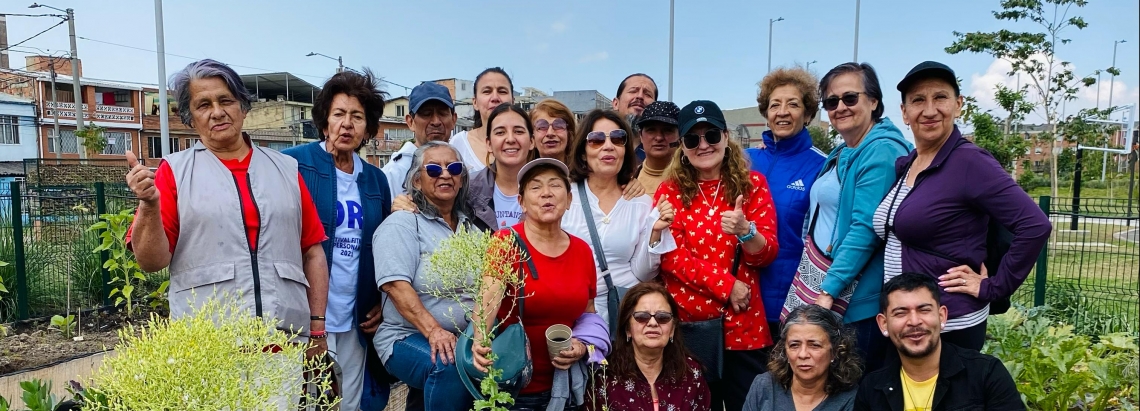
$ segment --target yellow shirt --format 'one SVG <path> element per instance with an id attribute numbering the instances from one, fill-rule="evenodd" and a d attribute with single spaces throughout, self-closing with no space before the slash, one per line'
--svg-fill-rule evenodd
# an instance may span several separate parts
<path id="1" fill-rule="evenodd" d="M 933 404 L 933 396 L 937 380 L 938 374 L 937 374 L 925 381 L 917 382 L 910 378 L 904 370 L 900 369 L 900 375 L 903 383 L 904 411 L 931 411 Z"/>

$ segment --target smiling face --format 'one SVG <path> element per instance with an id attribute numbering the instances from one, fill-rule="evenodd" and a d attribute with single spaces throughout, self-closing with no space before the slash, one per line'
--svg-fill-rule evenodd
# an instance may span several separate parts
<path id="1" fill-rule="evenodd" d="M 680 139 L 679 130 L 677 126 L 661 122 L 654 121 L 643 124 L 640 129 L 640 139 L 647 158 L 662 159 L 667 161 L 672 158 L 677 148 L 670 145 L 673 143 L 678 143 Z"/>
<path id="2" fill-rule="evenodd" d="M 768 109 L 765 116 L 768 120 L 773 136 L 777 139 L 789 138 L 799 133 L 804 128 L 804 116 L 805 110 L 802 95 L 796 86 L 789 84 L 775 88 L 770 95 Z"/>
<path id="3" fill-rule="evenodd" d="M 461 175 L 453 175 L 446 170 L 448 165 L 459 161 L 454 150 L 448 147 L 434 147 L 424 152 L 423 162 L 425 166 L 431 164 L 442 166 L 443 171 L 439 177 L 431 178 L 426 171 L 420 170 L 419 176 L 414 182 L 414 187 L 422 192 L 427 200 L 439 208 L 449 208 L 453 206 L 457 195 L 462 186 Z"/>
<path id="4" fill-rule="evenodd" d="M 676 319 L 666 324 L 659 324 L 655 318 L 651 317 L 647 323 L 643 324 L 638 322 L 632 316 L 628 319 L 629 323 L 626 336 L 630 338 L 635 350 L 662 350 L 667 346 L 675 331 Z M 663 312 L 675 315 L 665 297 L 658 293 L 652 292 L 641 296 L 634 308 L 633 312 L 646 312 L 652 314 Z"/>
<path id="5" fill-rule="evenodd" d="M 569 140 L 567 127 L 564 120 L 558 117 L 553 116 L 546 112 L 540 110 L 535 113 L 532 119 L 532 123 L 535 124 L 535 134 L 534 139 L 537 145 L 540 156 L 549 158 L 564 159 Z M 561 128 L 553 127 L 556 120 L 563 126 Z M 544 129 L 537 126 L 545 123 L 547 127 Z"/>
<path id="6" fill-rule="evenodd" d="M 508 167 L 521 166 L 527 161 L 529 152 L 533 147 L 533 140 L 530 135 L 525 119 L 517 113 L 510 111 L 495 116 L 493 124 L 489 125 L 488 142 L 496 163 Z"/>
<path id="7" fill-rule="evenodd" d="M 190 81 L 189 88 L 193 128 L 203 140 L 207 140 L 216 146 L 232 144 L 242 138 L 241 132 L 246 113 L 242 111 L 240 102 L 231 92 L 222 79 L 215 77 L 208 77 Z"/>
<path id="8" fill-rule="evenodd" d="M 827 111 L 828 119 L 832 121 L 832 125 L 842 135 L 849 138 L 861 138 L 872 126 L 872 113 L 880 102 L 866 95 L 862 74 L 852 72 L 838 75 L 830 83 L 824 92 L 823 100 L 833 97 L 841 97 L 840 101 L 836 109 Z M 842 101 L 842 96 L 856 94 L 858 102 L 851 107 Z"/>
<path id="9" fill-rule="evenodd" d="M 722 136 L 720 141 L 714 145 L 709 145 L 704 136 L 708 130 L 715 129 L 715 127 L 709 123 L 700 123 L 695 125 L 689 130 L 688 134 L 695 134 L 701 136 L 699 144 L 695 149 L 690 149 L 682 145 L 682 149 L 684 154 L 695 169 L 702 174 L 713 174 L 718 173 L 724 160 L 729 136 L 726 131 L 721 130 Z"/>
<path id="10" fill-rule="evenodd" d="M 794 377 L 802 383 L 810 383 L 826 377 L 832 360 L 832 345 L 826 331 L 818 325 L 812 324 L 793 324 L 788 327 L 784 341 L 787 358 Z"/>
<path id="11" fill-rule="evenodd" d="M 416 144 L 421 145 L 429 141 L 438 141 L 447 142 L 455 126 L 457 119 L 456 113 L 444 103 L 437 100 L 430 100 L 423 103 L 416 113 L 406 115 L 405 121 L 413 131 Z"/>
<path id="12" fill-rule="evenodd" d="M 616 178 L 622 167 L 626 149 L 624 145 L 615 145 L 611 138 L 606 138 L 605 142 L 599 146 L 595 146 L 592 144 L 586 144 L 585 149 L 586 161 L 593 176 L 597 176 L 604 179 L 612 178 Z M 595 122 L 591 130 L 605 133 L 608 137 L 613 130 L 623 130 L 620 126 L 609 119 L 601 118 Z"/>
<path id="13" fill-rule="evenodd" d="M 526 220 L 545 225 L 555 224 L 560 224 L 563 215 L 569 208 L 571 197 L 566 176 L 554 169 L 548 167 L 536 173 L 520 187 L 519 201 L 524 211 Z"/>
<path id="14" fill-rule="evenodd" d="M 901 355 L 913 358 L 923 358 L 933 353 L 940 345 L 941 324 L 948 318 L 947 308 L 938 304 L 929 290 L 925 288 L 918 288 L 912 291 L 896 290 L 889 294 L 886 314 L 879 314 L 877 318 L 880 330 L 885 331 Z"/>
<path id="15" fill-rule="evenodd" d="M 954 128 L 954 121 L 961 111 L 965 99 L 961 96 L 955 96 L 953 86 L 942 79 L 928 78 L 914 83 L 905 94 L 905 99 L 901 106 L 904 120 L 909 124 L 917 142 L 935 143 L 943 140 L 951 134 Z"/>
<path id="16" fill-rule="evenodd" d="M 513 103 L 513 92 L 509 81 L 506 76 L 495 72 L 489 72 L 479 78 L 476 85 L 474 107 L 484 118 L 490 114 L 496 107 L 503 103 Z"/>
<path id="17" fill-rule="evenodd" d="M 326 148 L 331 152 L 350 153 L 356 151 L 366 136 L 366 118 L 363 107 L 357 98 L 342 93 L 335 95 L 330 106 L 327 127 L 323 132 L 326 137 Z"/>
<path id="18" fill-rule="evenodd" d="M 654 102 L 657 90 L 653 82 L 648 78 L 644 76 L 634 76 L 625 80 L 625 87 L 620 95 L 615 97 L 612 103 L 613 109 L 619 113 L 623 118 L 627 118 L 631 115 L 638 116 L 643 112 L 645 107 Z"/>

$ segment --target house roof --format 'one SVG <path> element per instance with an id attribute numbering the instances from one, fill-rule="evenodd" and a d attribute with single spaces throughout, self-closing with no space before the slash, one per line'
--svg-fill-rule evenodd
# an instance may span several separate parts
<path id="1" fill-rule="evenodd" d="M 315 96 L 320 92 L 321 88 L 288 72 L 248 74 L 240 76 L 248 91 L 255 94 L 258 99 L 263 98 L 269 101 L 275 100 L 278 96 L 282 96 L 286 101 L 294 101 L 312 104 Z"/>
<path id="2" fill-rule="evenodd" d="M 4 93 L 0 93 L 0 103 L 5 103 L 26 104 L 30 105 L 34 104 L 34 101 L 30 99 L 26 99 L 22 97 L 14 95 Z"/>
<path id="3" fill-rule="evenodd" d="M 0 177 L 24 176 L 25 172 L 24 163 L 21 161 L 0 161 Z"/>

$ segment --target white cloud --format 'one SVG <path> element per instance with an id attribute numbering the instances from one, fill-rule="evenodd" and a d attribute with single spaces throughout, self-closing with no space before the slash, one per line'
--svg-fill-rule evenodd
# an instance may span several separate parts
<path id="1" fill-rule="evenodd" d="M 1004 85 L 1010 88 L 1016 88 L 1019 83 L 1018 77 L 1007 75 L 1011 69 L 1010 63 L 1004 60 L 995 59 L 984 73 L 975 73 L 970 76 L 968 89 L 964 93 L 977 99 L 979 105 L 983 110 L 988 109 L 993 110 L 996 115 L 1004 115 L 1003 111 L 994 100 L 994 94 L 998 85 Z M 1097 91 L 1100 90 L 1100 108 L 1108 107 L 1108 100 L 1110 77 L 1104 74 L 1100 83 L 1091 87 L 1081 89 L 1076 95 L 1077 99 L 1066 103 L 1057 110 L 1064 110 L 1064 114 L 1075 114 L 1081 109 L 1097 107 Z M 1140 98 L 1140 87 L 1131 87 L 1118 78 L 1111 86 L 1113 91 L 1113 103 L 1118 106 L 1129 104 L 1136 104 Z M 1032 123 L 1045 123 L 1044 111 L 1038 110 L 1028 116 L 1026 121 Z M 1033 88 L 1031 86 L 1027 94 L 1029 101 L 1039 101 Z M 1031 84 L 1032 80 L 1028 75 L 1022 74 L 1020 80 L 1022 86 Z M 1077 75 L 1087 74 L 1075 66 L 1070 66 Z"/>
<path id="2" fill-rule="evenodd" d="M 581 63 L 586 63 L 598 61 L 603 61 L 608 59 L 608 52 L 604 51 L 591 54 L 582 57 L 579 61 Z"/>
<path id="3" fill-rule="evenodd" d="M 550 29 L 555 32 L 564 32 L 568 27 L 568 23 L 564 20 L 555 21 L 551 24 Z"/>

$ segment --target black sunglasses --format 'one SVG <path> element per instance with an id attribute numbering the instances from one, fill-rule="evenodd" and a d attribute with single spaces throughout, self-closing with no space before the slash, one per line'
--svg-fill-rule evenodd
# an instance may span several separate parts
<path id="1" fill-rule="evenodd" d="M 545 131 L 551 128 L 558 130 L 567 130 L 567 122 L 559 118 L 549 122 L 544 119 L 542 119 L 535 121 L 534 128 L 537 130 Z"/>
<path id="2" fill-rule="evenodd" d="M 652 314 L 645 311 L 635 311 L 633 314 L 633 319 L 641 324 L 647 324 L 651 318 L 655 319 L 658 324 L 662 325 L 669 324 L 673 319 L 673 314 L 663 311 L 659 311 Z"/>
<path id="3" fill-rule="evenodd" d="M 446 167 L 438 164 L 426 164 L 424 167 L 428 176 L 432 178 L 437 178 L 441 176 L 445 168 Z M 453 162 L 446 165 L 447 172 L 452 176 L 458 176 L 462 174 L 464 167 L 463 163 L 459 162 Z"/>
<path id="4" fill-rule="evenodd" d="M 720 143 L 722 139 L 722 130 L 713 128 L 706 131 L 703 136 L 704 140 L 711 146 Z M 701 135 L 690 133 L 683 136 L 683 144 L 688 149 L 695 149 L 700 145 Z"/>
<path id="5" fill-rule="evenodd" d="M 587 134 L 586 139 L 587 144 L 594 147 L 599 147 L 605 144 L 607 137 L 607 133 L 600 131 L 594 131 Z M 624 130 L 617 129 L 611 131 L 608 135 L 609 140 L 616 146 L 625 146 L 627 136 Z"/>
<path id="6" fill-rule="evenodd" d="M 822 101 L 823 108 L 828 111 L 836 110 L 840 101 L 842 101 L 846 106 L 850 107 L 856 105 L 859 100 L 859 95 L 864 93 L 856 92 L 847 92 L 841 96 L 833 96 L 826 98 Z"/>

